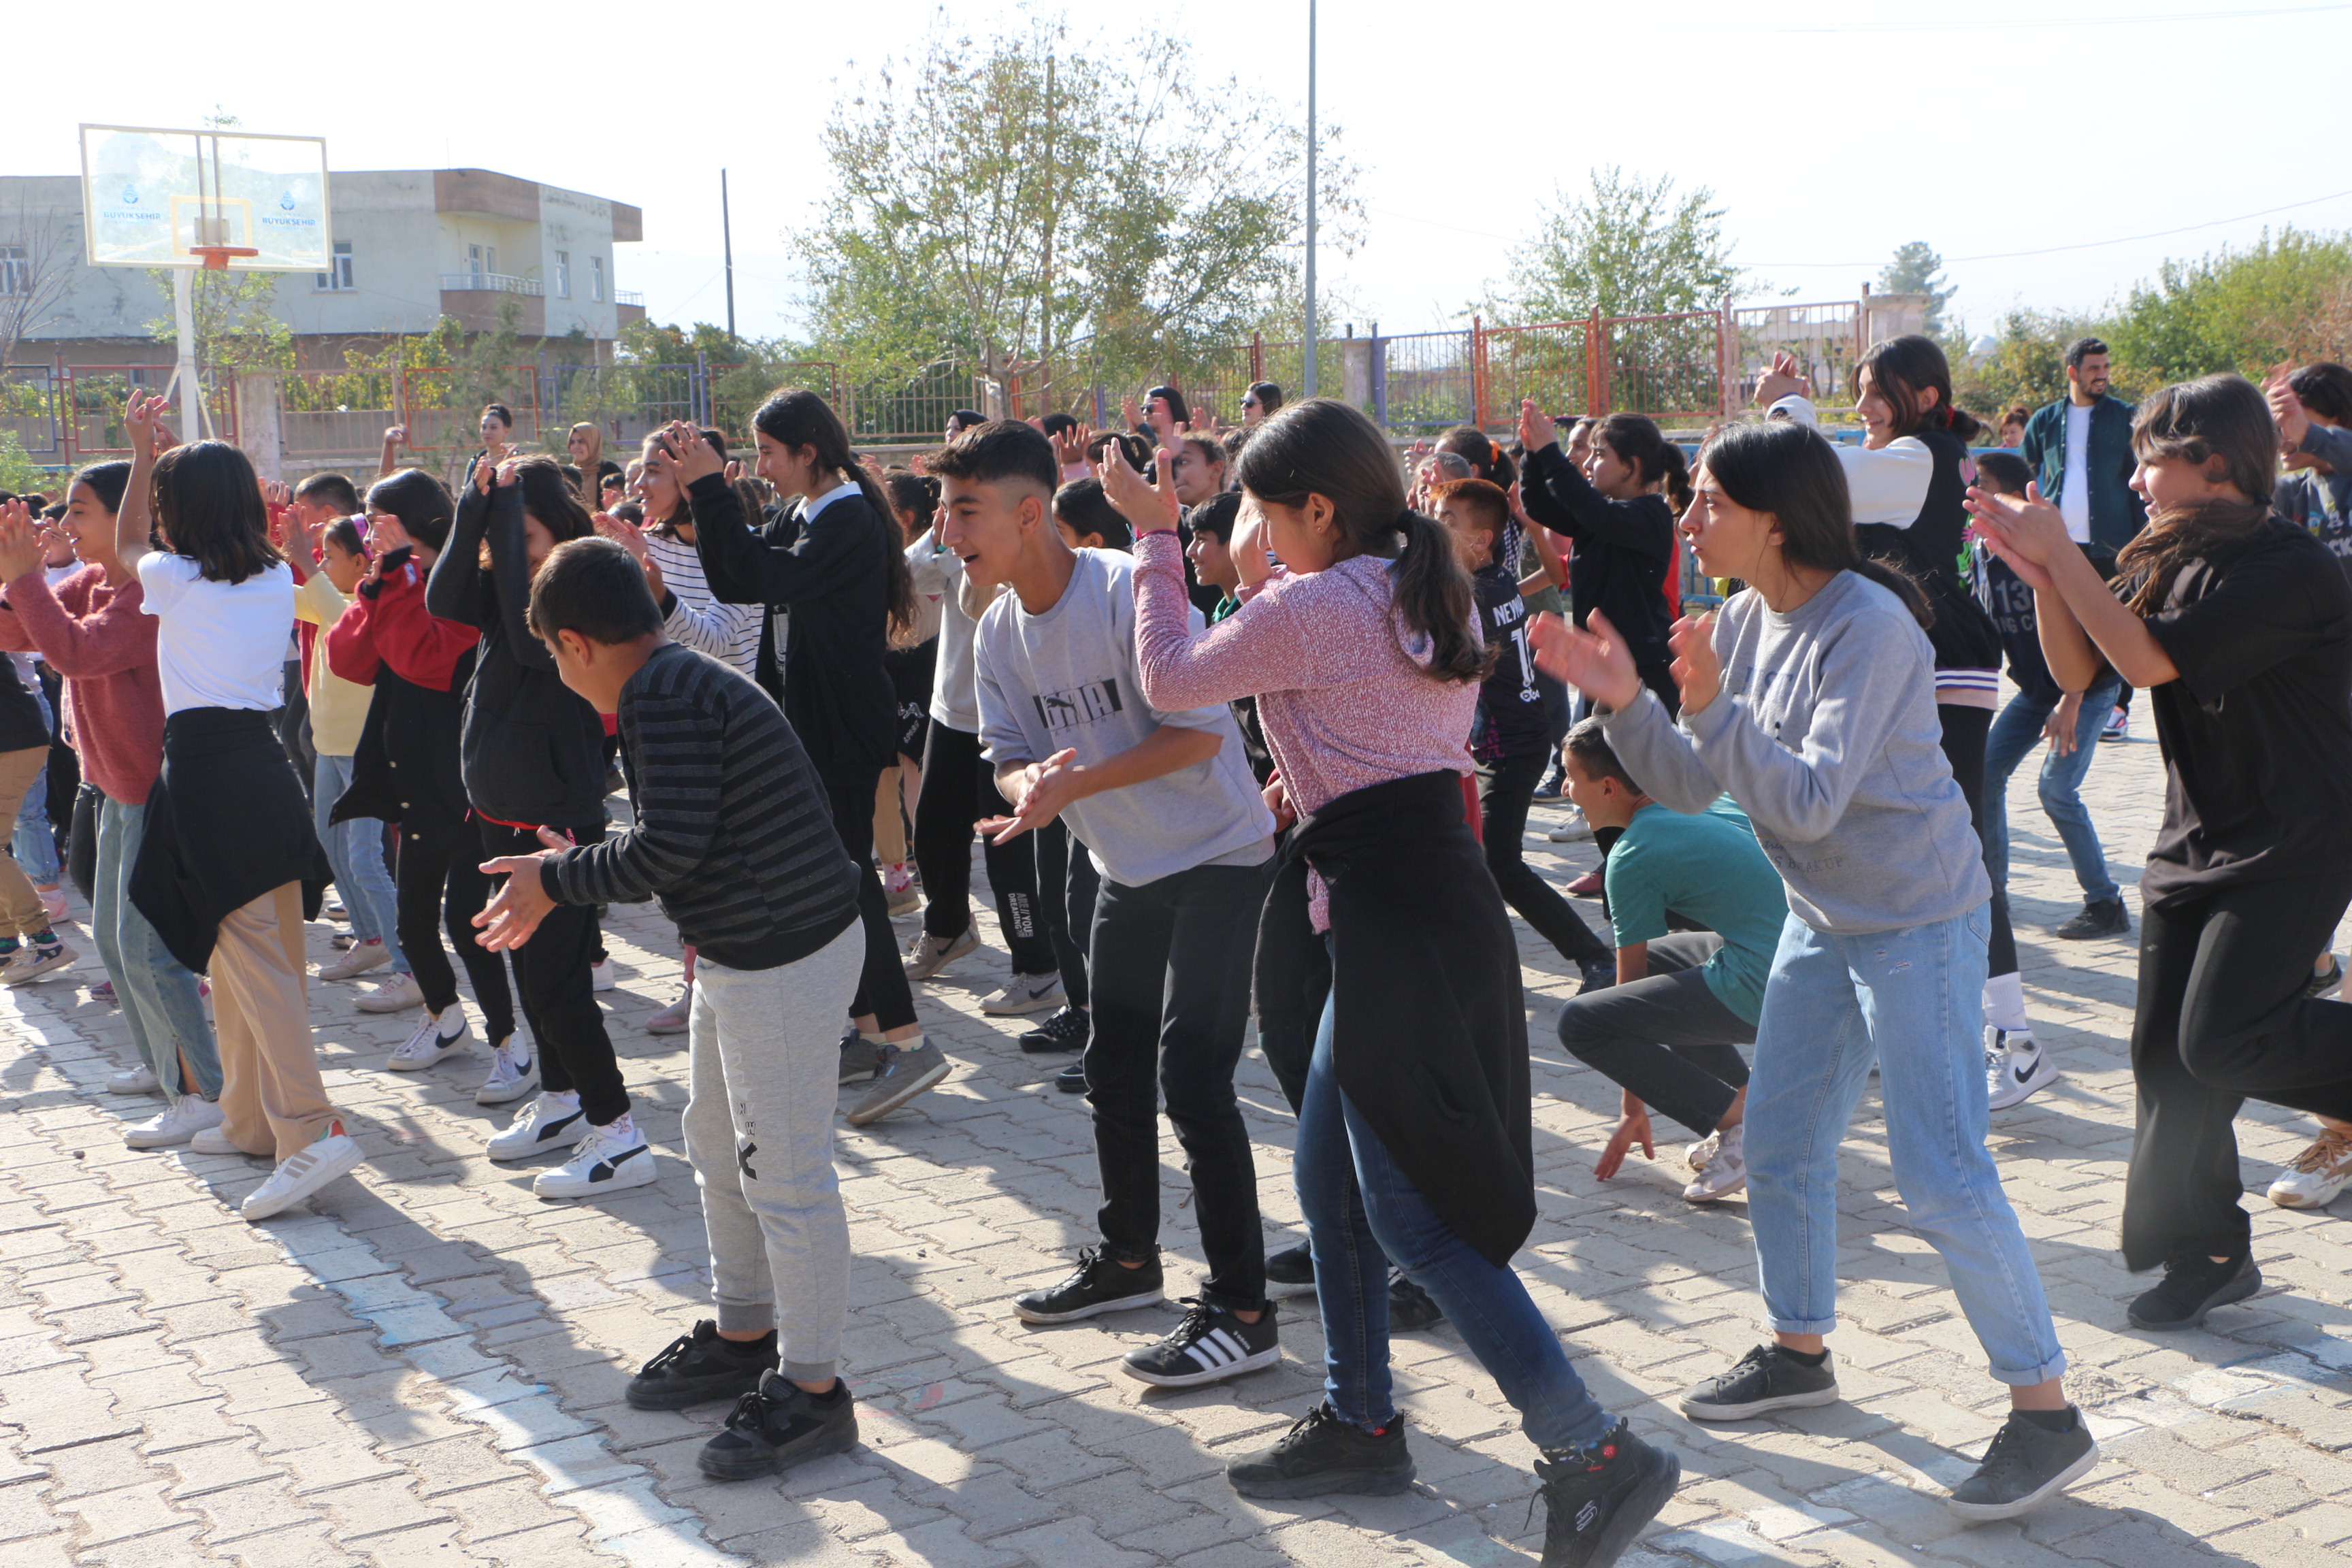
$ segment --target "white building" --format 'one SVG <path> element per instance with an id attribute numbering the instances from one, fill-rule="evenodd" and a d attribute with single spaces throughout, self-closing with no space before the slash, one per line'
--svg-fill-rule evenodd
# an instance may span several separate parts
<path id="1" fill-rule="evenodd" d="M 642 240 L 642 212 L 630 205 L 482 169 L 333 172 L 330 184 L 332 269 L 315 275 L 278 273 L 273 311 L 295 334 L 302 366 L 339 369 L 346 347 L 368 347 L 392 336 L 425 331 L 446 314 L 470 331 L 496 329 L 511 304 L 515 330 L 527 342 L 572 338 L 609 345 L 623 326 L 645 317 L 641 297 L 618 288 L 615 246 Z M 15 338 L 15 364 L 122 365 L 169 358 L 148 324 L 172 314 L 170 297 L 143 269 L 90 267 L 84 244 L 79 181 L 77 176 L 0 176 L 0 342 Z"/>

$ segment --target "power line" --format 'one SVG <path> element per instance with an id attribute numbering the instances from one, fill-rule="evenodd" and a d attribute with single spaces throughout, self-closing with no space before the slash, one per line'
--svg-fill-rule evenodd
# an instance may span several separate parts
<path id="1" fill-rule="evenodd" d="M 2037 257 L 2137 242 L 2183 234 L 2251 220 L 2352 196 L 2352 189 L 2234 216 L 2207 221 L 2162 231 L 2013 252 L 1938 258 L 1946 264 L 1969 263 Z M 1878 267 L 1882 260 L 1866 261 L 1806 262 L 1741 262 L 1744 267 L 1782 268 Z"/>
<path id="2" fill-rule="evenodd" d="M 2352 10 L 2352 3 L 2305 6 L 2050 18 L 2002 19 L 1955 19 L 1912 23 L 1869 24 L 1844 20 L 1820 23 L 1728 24 L 1710 27 L 1711 32 L 1755 35 L 1898 34 L 1945 32 L 2017 31 L 2117 26 L 2142 26 L 2169 23 L 2311 16 Z"/>

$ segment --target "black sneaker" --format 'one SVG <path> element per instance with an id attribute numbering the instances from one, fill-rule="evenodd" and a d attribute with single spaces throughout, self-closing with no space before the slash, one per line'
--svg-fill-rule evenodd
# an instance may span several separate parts
<path id="1" fill-rule="evenodd" d="M 1242 1456 L 1227 1465 L 1227 1478 L 1236 1493 L 1255 1498 L 1297 1499 L 1342 1492 L 1362 1495 L 1392 1495 L 1406 1490 L 1415 1479 L 1415 1467 L 1407 1450 L 1402 1416 L 1396 1416 L 1376 1433 L 1339 1418 L 1327 1401 L 1315 1406 L 1270 1447 Z"/>
<path id="2" fill-rule="evenodd" d="M 1090 1014 L 1086 1008 L 1066 1005 L 1038 1026 L 1023 1033 L 1017 1040 L 1024 1053 L 1044 1054 L 1083 1050 L 1091 1037 Z"/>
<path id="3" fill-rule="evenodd" d="M 1064 1093 L 1079 1094 L 1086 1092 L 1087 1085 L 1082 1062 L 1070 1064 L 1055 1074 L 1053 1080 L 1056 1089 Z"/>
<path id="4" fill-rule="evenodd" d="M 1548 1513 L 1542 1568 L 1606 1568 L 1619 1558 L 1674 1493 L 1682 1473 L 1678 1457 L 1633 1436 L 1622 1418 L 1610 1434 L 1586 1447 L 1552 1452 L 1536 1463 L 1536 1471 Z"/>
<path id="5" fill-rule="evenodd" d="M 1586 994 L 1613 987 L 1616 983 L 1617 971 L 1613 957 L 1576 962 L 1582 981 L 1579 994 Z"/>
<path id="6" fill-rule="evenodd" d="M 1289 1295 L 1312 1292 L 1317 1283 L 1310 1246 L 1302 1244 L 1268 1255 L 1265 1261 L 1265 1274 L 1270 1292 Z"/>
<path id="7" fill-rule="evenodd" d="M 710 1401 L 739 1398 L 757 1389 L 762 1373 L 777 1364 L 777 1342 L 773 1330 L 756 1342 L 731 1342 L 719 1337 L 715 1321 L 698 1321 L 690 1334 L 679 1337 L 645 1364 L 626 1386 L 625 1398 L 633 1407 L 647 1410 L 675 1410 Z"/>
<path id="8" fill-rule="evenodd" d="M 2177 1257 L 2167 1263 L 2164 1281 L 2132 1302 L 2126 1316 L 2131 1326 L 2144 1330 L 2172 1331 L 2200 1326 L 2212 1309 L 2245 1300 L 2259 1292 L 2263 1279 L 2249 1254 L 2218 1263 L 2202 1252 Z"/>
<path id="9" fill-rule="evenodd" d="M 2097 1465 L 2101 1453 L 2078 1409 L 2069 1406 L 2072 1426 L 2063 1432 L 2050 1430 L 2015 1410 L 1994 1437 L 1979 1468 L 1946 1499 L 1950 1512 L 1969 1522 L 2004 1520 L 2022 1514 L 2090 1472 Z"/>
<path id="10" fill-rule="evenodd" d="M 1408 1331 L 1426 1328 L 1444 1320 L 1444 1311 L 1424 1289 L 1411 1279 L 1402 1270 L 1392 1266 L 1388 1283 L 1389 1309 L 1389 1326 L 1391 1331 Z"/>
<path id="11" fill-rule="evenodd" d="M 1681 1397 L 1682 1412 L 1696 1420 L 1718 1421 L 1740 1420 L 1782 1409 L 1828 1405 L 1840 1399 L 1832 1360 L 1825 1358 L 1818 1367 L 1803 1364 L 1776 1344 L 1753 1348 L 1728 1372 L 1696 1384 Z"/>
<path id="12" fill-rule="evenodd" d="M 2314 973 L 2306 983 L 2304 994 L 2309 997 L 2323 997 L 2336 990 L 2343 983 L 2344 970 L 2341 963 L 2331 953 L 2329 969 L 2323 973 Z"/>
<path id="13" fill-rule="evenodd" d="M 2053 934 L 2063 940 L 2084 940 L 2126 934 L 2132 930 L 2127 911 L 2121 899 L 2085 902 L 2084 909 L 2056 928 Z"/>
<path id="14" fill-rule="evenodd" d="M 801 1389 L 772 1368 L 763 1373 L 756 1389 L 740 1396 L 723 1430 L 700 1450 L 697 1461 L 701 1472 L 717 1479 L 743 1479 L 771 1475 L 810 1459 L 851 1449 L 860 1440 L 854 1403 L 845 1381 L 837 1379 L 830 1393 L 816 1395 Z"/>
<path id="15" fill-rule="evenodd" d="M 1280 1359 L 1276 1310 L 1270 1301 L 1256 1322 L 1245 1322 L 1233 1312 L 1196 1298 L 1186 1298 L 1190 1310 L 1176 1331 L 1161 1342 L 1129 1352 L 1122 1360 L 1122 1370 L 1130 1377 L 1157 1386 L 1185 1387 L 1219 1381 L 1275 1364 Z"/>
<path id="16" fill-rule="evenodd" d="M 1076 1270 L 1055 1287 L 1018 1296 L 1013 1306 L 1018 1318 L 1038 1323 L 1057 1323 L 1076 1321 L 1106 1312 L 1157 1304 L 1164 1299 L 1162 1271 L 1157 1259 L 1132 1269 L 1108 1258 L 1100 1248 L 1083 1248 Z"/>

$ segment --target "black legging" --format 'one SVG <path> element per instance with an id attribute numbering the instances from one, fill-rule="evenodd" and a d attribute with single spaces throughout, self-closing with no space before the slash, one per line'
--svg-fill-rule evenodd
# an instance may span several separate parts
<path id="1" fill-rule="evenodd" d="M 607 1126 L 630 1110 L 630 1102 L 601 1009 L 594 999 L 591 969 L 598 935 L 595 910 L 587 905 L 558 904 L 544 916 L 530 938 L 509 953 L 524 1016 L 534 1037 L 543 1089 L 551 1093 L 576 1092 L 591 1126 Z M 545 847 L 535 834 L 477 818 L 485 859 L 539 855 Z M 569 828 L 575 844 L 601 843 L 607 826 L 601 821 Z"/>
<path id="2" fill-rule="evenodd" d="M 1614 950 L 1592 931 L 1565 898 L 1524 859 L 1523 840 L 1532 794 L 1548 763 L 1545 752 L 1534 752 L 1494 763 L 1479 774 L 1481 829 L 1486 862 L 1507 902 L 1566 958 L 1580 964 L 1607 961 Z"/>
<path id="3" fill-rule="evenodd" d="M 953 940 L 971 929 L 971 846 L 974 823 L 988 816 L 1011 816 L 1011 806 L 995 788 L 992 770 L 982 756 L 980 736 L 934 721 L 929 727 L 922 761 L 922 782 L 915 816 L 915 851 L 926 898 L 924 930 L 932 937 Z M 1003 933 L 1017 975 L 1054 974 L 1057 963 L 1053 945 L 1037 914 L 1038 885 L 1033 836 L 1025 834 L 1003 846 L 983 840 L 983 854 Z M 866 806 L 869 838 L 872 805 Z"/>
<path id="4" fill-rule="evenodd" d="M 479 836 L 462 817 L 442 822 L 411 818 L 400 824 L 394 870 L 397 936 L 428 1009 L 436 1016 L 459 1000 L 455 973 L 440 938 L 444 928 L 466 969 L 491 1045 L 502 1042 L 515 1032 L 515 1014 L 506 965 L 500 954 L 482 948 L 471 919 L 484 908 L 490 895 L 490 879 L 480 871 Z"/>
<path id="5" fill-rule="evenodd" d="M 1993 714 L 1990 710 L 1940 702 L 1937 707 L 1941 725 L 1941 745 L 1957 781 L 1961 785 L 1982 850 L 1986 744 Z M 1988 979 L 2017 973 L 2019 966 L 2006 889 L 1996 882 L 1990 899 Z"/>
<path id="6" fill-rule="evenodd" d="M 872 827 L 881 770 L 877 766 L 860 782 L 843 786 L 827 784 L 827 795 L 836 832 L 859 877 L 858 905 L 866 946 L 860 984 L 851 1005 L 852 1016 L 875 1016 L 877 1029 L 884 1033 L 917 1023 L 917 1015 L 887 913 L 887 902 L 872 858 Z"/>

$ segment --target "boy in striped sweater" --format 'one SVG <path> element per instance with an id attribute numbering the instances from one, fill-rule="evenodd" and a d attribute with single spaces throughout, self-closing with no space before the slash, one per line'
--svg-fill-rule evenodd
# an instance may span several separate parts
<path id="1" fill-rule="evenodd" d="M 718 1320 L 701 1321 L 646 1363 L 627 1388 L 631 1405 L 658 1410 L 735 1398 L 728 1424 L 698 1458 L 702 1471 L 722 1480 L 756 1477 L 854 1446 L 858 1436 L 851 1398 L 835 1371 L 847 1313 L 848 1236 L 832 1158 L 836 1025 L 849 1005 L 865 956 L 856 874 L 835 832 L 823 785 L 776 703 L 740 672 L 669 640 L 642 572 L 619 544 L 595 538 L 570 541 L 552 552 L 532 585 L 530 619 L 569 689 L 616 720 L 636 818 L 630 830 L 577 847 L 544 832 L 545 852 L 486 864 L 508 882 L 480 918 L 486 948 L 516 946 L 554 905 L 656 900 L 699 954 L 689 1029 L 691 1099 L 681 1123 L 710 1237 Z M 643 1145 L 608 1156 L 614 1170 L 651 1163 Z"/>

